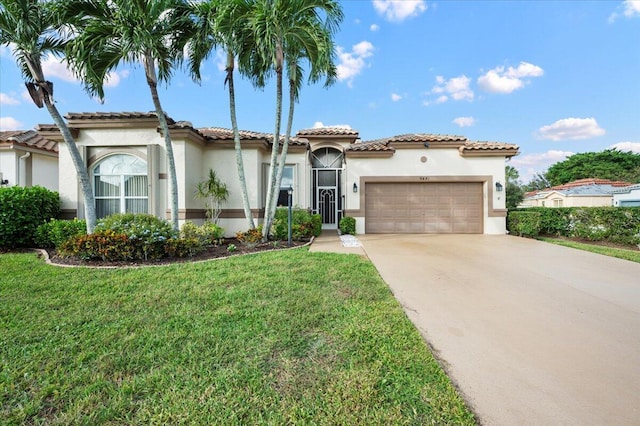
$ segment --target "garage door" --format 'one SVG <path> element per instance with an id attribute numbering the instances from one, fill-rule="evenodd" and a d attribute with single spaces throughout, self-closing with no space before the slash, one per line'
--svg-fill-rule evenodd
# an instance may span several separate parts
<path id="1" fill-rule="evenodd" d="M 366 183 L 365 198 L 366 217 L 365 232 L 370 233 L 483 233 L 483 195 L 481 182 L 453 183 Z"/>

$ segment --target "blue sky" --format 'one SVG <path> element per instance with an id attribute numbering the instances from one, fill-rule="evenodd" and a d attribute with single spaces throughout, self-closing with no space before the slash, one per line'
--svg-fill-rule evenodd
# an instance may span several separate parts
<path id="1" fill-rule="evenodd" d="M 518 143 L 521 153 L 508 163 L 519 169 L 524 184 L 534 174 L 573 153 L 602 150 L 612 147 L 640 153 L 640 1 L 374 1 L 342 1 L 346 17 L 336 38 L 339 82 L 327 89 L 320 85 L 304 87 L 296 111 L 294 131 L 317 126 L 348 126 L 359 131 L 363 141 L 406 133 L 460 134 L 473 140 Z M 59 61 L 47 57 L 44 62 L 45 73 L 55 84 L 55 99 L 62 113 L 88 111 L 151 111 L 153 107 L 141 67 L 120 68 L 109 81 L 103 105 L 90 98 Z M 230 127 L 227 96 L 220 56 L 214 56 L 203 65 L 203 81 L 199 86 L 179 70 L 161 92 L 163 107 L 174 120 L 189 120 L 197 127 L 219 126 Z M 9 48 L 0 48 L 0 130 L 29 129 L 40 123 L 52 123 L 49 115 L 29 101 Z M 261 91 L 237 77 L 238 118 L 241 129 L 273 132 L 275 96 L 274 84 Z"/>

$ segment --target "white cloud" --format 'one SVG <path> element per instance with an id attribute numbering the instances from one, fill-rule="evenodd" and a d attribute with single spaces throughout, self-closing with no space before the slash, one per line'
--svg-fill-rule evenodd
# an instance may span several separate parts
<path id="1" fill-rule="evenodd" d="M 463 127 L 469 127 L 474 126 L 477 122 L 477 120 L 473 117 L 456 117 L 452 122 L 462 128 Z"/>
<path id="2" fill-rule="evenodd" d="M 353 80 L 362 70 L 364 68 L 369 65 L 365 60 L 373 55 L 374 47 L 369 41 L 363 41 L 351 47 L 353 48 L 351 52 L 345 52 L 343 48 L 339 46 L 337 47 L 337 51 L 339 62 L 337 66 L 338 81 L 347 81 L 348 86 L 352 87 Z"/>
<path id="3" fill-rule="evenodd" d="M 617 18 L 623 16 L 629 18 L 640 17 L 640 0 L 626 0 L 615 9 L 617 10 L 613 12 L 608 19 L 609 23 L 613 23 Z"/>
<path id="4" fill-rule="evenodd" d="M 636 153 L 640 153 L 640 142 L 634 142 L 626 141 L 624 142 L 620 142 L 610 146 L 609 148 L 615 149 L 619 151 L 625 152 L 629 152 L 630 151 Z"/>
<path id="5" fill-rule="evenodd" d="M 120 83 L 123 78 L 127 78 L 129 75 L 129 71 L 127 70 L 121 70 L 123 71 L 115 72 L 111 72 L 105 77 L 104 86 L 110 88 L 117 87 Z"/>
<path id="6" fill-rule="evenodd" d="M 379 30 L 380 29 L 379 25 L 375 24 L 371 24 L 370 27 L 370 31 L 375 32 Z"/>
<path id="7" fill-rule="evenodd" d="M 68 82 L 75 83 L 79 83 L 80 81 L 61 59 L 60 59 L 49 53 L 42 63 L 43 72 L 46 78 L 55 77 Z M 117 87 L 123 78 L 127 78 L 129 74 L 129 70 L 123 70 L 121 71 L 115 71 L 111 72 L 105 77 L 104 86 L 108 88 Z"/>
<path id="8" fill-rule="evenodd" d="M 568 157 L 574 154 L 573 152 L 556 150 L 551 150 L 546 152 L 518 156 L 511 159 L 508 164 L 518 169 L 521 181 L 527 183 L 533 178 L 536 173 L 541 173 L 547 170 L 551 165 L 564 160 Z"/>
<path id="9" fill-rule="evenodd" d="M 21 104 L 19 100 L 9 95 L 4 93 L 0 93 L 0 105 L 16 105 Z"/>
<path id="10" fill-rule="evenodd" d="M 32 103 L 33 101 L 27 89 L 26 89 L 21 92 L 21 98 L 28 103 Z"/>
<path id="11" fill-rule="evenodd" d="M 432 88 L 431 93 L 441 95 L 436 99 L 435 103 L 442 103 L 448 101 L 450 98 L 454 100 L 463 100 L 472 101 L 474 98 L 474 94 L 470 87 L 471 80 L 464 75 L 452 78 L 447 80 L 442 76 L 436 76 L 436 85 Z"/>
<path id="12" fill-rule="evenodd" d="M 567 118 L 556 121 L 552 124 L 541 127 L 537 133 L 540 138 L 554 141 L 587 139 L 603 135 L 605 134 L 605 130 L 600 127 L 594 118 Z"/>
<path id="13" fill-rule="evenodd" d="M 23 127 L 23 123 L 17 120 L 12 117 L 0 117 L 0 131 L 4 131 L 19 130 Z"/>
<path id="14" fill-rule="evenodd" d="M 396 102 L 402 99 L 402 96 L 398 94 L 394 93 L 392 93 L 391 96 L 391 100 L 394 102 Z"/>
<path id="15" fill-rule="evenodd" d="M 499 66 L 489 71 L 485 74 L 479 77 L 477 82 L 480 88 L 488 92 L 507 94 L 524 87 L 529 81 L 525 78 L 539 77 L 545 73 L 541 67 L 525 62 L 521 62 L 517 68 L 510 67 L 505 70 L 504 66 Z"/>
<path id="16" fill-rule="evenodd" d="M 324 125 L 322 121 L 316 121 L 313 126 L 314 129 L 319 128 L 336 128 L 351 129 L 351 126 L 347 124 L 328 125 Z"/>
<path id="17" fill-rule="evenodd" d="M 394 22 L 401 22 L 407 18 L 410 17 L 416 16 L 427 10 L 427 5 L 424 0 L 373 0 L 373 5 L 378 14 L 382 16 L 389 21 Z"/>
<path id="18" fill-rule="evenodd" d="M 76 77 L 59 58 L 57 58 L 52 54 L 48 54 L 46 58 L 42 62 L 42 67 L 45 78 L 55 77 L 64 80 L 64 81 L 77 83 L 79 81 Z"/>

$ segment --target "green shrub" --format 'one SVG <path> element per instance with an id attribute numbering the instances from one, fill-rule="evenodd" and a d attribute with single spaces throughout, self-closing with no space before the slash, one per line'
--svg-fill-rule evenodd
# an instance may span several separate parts
<path id="1" fill-rule="evenodd" d="M 346 234 L 355 235 L 356 233 L 356 222 L 355 218 L 349 216 L 345 216 L 340 220 L 339 225 L 339 229 L 342 234 Z"/>
<path id="2" fill-rule="evenodd" d="M 224 237 L 224 228 L 212 222 L 207 221 L 201 227 L 189 221 L 184 223 L 181 229 L 180 234 L 182 238 L 195 238 L 199 240 L 202 245 L 219 245 Z"/>
<path id="3" fill-rule="evenodd" d="M 507 228 L 511 234 L 528 237 L 535 237 L 539 235 L 541 226 L 541 215 L 539 212 L 526 210 L 527 211 L 511 211 L 508 213 L 507 224 Z"/>
<path id="4" fill-rule="evenodd" d="M 34 238 L 37 227 L 41 224 L 53 218 L 57 218 L 60 211 L 60 202 L 58 193 L 39 186 L 27 187 L 12 187 L 0 188 L 0 248 L 30 247 L 34 245 Z"/>
<path id="5" fill-rule="evenodd" d="M 518 236 L 524 225 L 520 223 L 521 214 L 539 215 L 540 221 L 538 232 L 541 235 L 561 236 L 592 241 L 603 241 L 627 245 L 636 245 L 640 243 L 640 208 L 608 207 L 583 207 L 561 208 L 548 208 L 540 207 L 515 210 L 509 211 L 507 224 L 510 231 Z M 533 231 L 525 228 L 524 232 Z M 535 236 L 539 234 L 532 235 L 522 234 L 528 236 Z"/>
<path id="6" fill-rule="evenodd" d="M 47 248 L 56 248 L 72 237 L 79 235 L 86 235 L 86 221 L 77 219 L 69 220 L 65 220 L 51 219 L 50 221 L 42 224 L 37 228 L 34 239 L 38 247 Z"/>
<path id="7" fill-rule="evenodd" d="M 126 213 L 111 215 L 98 221 L 94 231 L 111 230 L 118 234 L 123 234 L 127 236 L 134 251 L 134 258 L 147 260 L 150 259 L 157 259 L 165 256 L 165 252 L 164 245 L 167 240 L 178 237 L 177 233 L 173 230 L 171 224 L 166 221 L 149 214 L 138 214 Z"/>
<path id="8" fill-rule="evenodd" d="M 180 258 L 187 257 L 191 257 L 203 251 L 204 251 L 204 246 L 199 238 L 174 238 L 166 241 L 164 246 L 165 254 L 169 257 L 176 257 Z"/>
<path id="9" fill-rule="evenodd" d="M 322 228 L 322 219 L 320 215 L 316 214 L 311 214 L 308 210 L 297 208 L 292 210 L 292 239 L 297 241 L 310 239 L 311 237 L 320 235 Z M 278 208 L 274 217 L 273 225 L 271 230 L 272 236 L 275 240 L 288 240 L 288 208 Z"/>
<path id="10" fill-rule="evenodd" d="M 97 231 L 89 235 L 81 235 L 74 237 L 62 243 L 59 249 L 59 254 L 64 257 L 73 257 L 85 260 L 120 261 L 136 260 L 136 247 L 124 233 L 120 233 L 108 229 Z"/>

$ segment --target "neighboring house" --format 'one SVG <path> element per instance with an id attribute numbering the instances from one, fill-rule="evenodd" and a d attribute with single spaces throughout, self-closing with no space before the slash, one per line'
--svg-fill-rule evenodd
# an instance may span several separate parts
<path id="1" fill-rule="evenodd" d="M 58 191 L 58 143 L 44 138 L 37 132 L 33 130 L 26 131 L 0 131 L 0 186 L 32 186 L 39 185 L 54 191 Z"/>
<path id="2" fill-rule="evenodd" d="M 422 134 L 411 134 L 370 141 L 360 141 L 358 131 L 344 128 L 319 128 L 299 131 L 291 141 L 282 183 L 280 203 L 286 203 L 286 190 L 293 188 L 293 204 L 322 215 L 324 228 L 335 229 L 343 215 L 355 217 L 357 233 L 467 233 L 504 234 L 506 213 L 503 188 L 505 159 L 518 154 L 518 146 L 511 144 L 470 141 L 463 137 Z M 94 184 L 98 216 L 118 212 L 144 212 L 167 218 L 168 200 L 168 180 L 164 144 L 155 113 L 124 113 L 71 113 L 66 116 Z M 173 145 L 179 188 L 179 219 L 200 222 L 205 219 L 203 200 L 194 197 L 196 185 L 206 179 L 210 167 L 228 187 L 230 196 L 220 215 L 220 223 L 229 235 L 247 229 L 238 181 L 232 131 L 220 128 L 195 128 L 188 122 L 176 122 L 168 117 Z M 264 215 L 266 187 L 271 147 L 271 135 L 263 133 L 242 131 L 241 135 L 246 178 L 253 215 L 258 219 Z M 82 203 L 73 165 L 65 144 L 60 142 L 60 193 L 65 217 L 83 217 Z M 39 125 L 37 129 L 43 137 L 62 142 L 56 127 Z"/>
<path id="3" fill-rule="evenodd" d="M 616 207 L 640 207 L 640 184 L 632 185 L 617 189 L 613 193 L 613 205 Z"/>
<path id="4" fill-rule="evenodd" d="M 627 182 L 588 178 L 574 181 L 566 184 L 531 192 L 526 193 L 522 202 L 518 207 L 593 207 L 612 206 L 613 200 L 613 192 L 622 187 L 631 185 Z"/>

